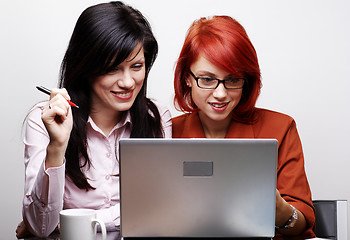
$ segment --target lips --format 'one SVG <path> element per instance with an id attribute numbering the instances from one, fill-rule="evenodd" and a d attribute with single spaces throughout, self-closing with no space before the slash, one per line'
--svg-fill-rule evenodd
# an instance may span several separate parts
<path id="1" fill-rule="evenodd" d="M 214 107 L 219 108 L 225 107 L 228 103 L 208 103 Z"/>
<path id="2" fill-rule="evenodd" d="M 132 98 L 133 94 L 133 90 L 128 90 L 130 91 L 111 91 L 112 94 L 117 98 L 121 100 L 130 100 L 128 99 Z"/>
<path id="3" fill-rule="evenodd" d="M 209 103 L 209 104 L 212 108 L 213 109 L 216 111 L 224 111 L 227 107 L 229 103 L 227 102 L 225 103 Z"/>

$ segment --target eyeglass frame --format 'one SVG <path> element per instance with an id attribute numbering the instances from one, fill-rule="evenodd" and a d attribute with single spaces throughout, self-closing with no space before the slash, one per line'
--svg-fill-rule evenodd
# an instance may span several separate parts
<path id="1" fill-rule="evenodd" d="M 224 80 L 216 78 L 210 77 L 199 77 L 195 76 L 193 72 L 190 70 L 189 69 L 190 74 L 195 80 L 197 84 L 198 87 L 202 89 L 212 89 L 210 90 L 216 89 L 219 85 L 221 82 L 225 88 L 225 89 L 229 90 L 242 89 L 245 83 L 246 79 L 247 78 L 233 78 L 235 79 L 239 79 L 243 80 L 243 84 L 242 87 L 236 88 L 230 88 L 226 87 L 225 82 L 228 81 L 224 79 Z M 213 80 L 217 80 L 217 86 L 216 84 L 215 88 L 210 88 L 200 87 L 198 81 L 201 78 L 209 78 Z"/>

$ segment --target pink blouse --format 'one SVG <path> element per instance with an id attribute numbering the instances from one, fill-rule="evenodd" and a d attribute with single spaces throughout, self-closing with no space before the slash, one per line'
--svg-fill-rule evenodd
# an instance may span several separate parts
<path id="1" fill-rule="evenodd" d="M 25 180 L 23 206 L 23 217 L 27 226 L 36 236 L 45 237 L 49 235 L 57 226 L 59 222 L 59 213 L 61 209 L 78 208 L 83 208 L 96 209 L 97 217 L 106 223 L 107 230 L 114 231 L 118 229 L 120 224 L 119 185 L 119 167 L 118 163 L 119 149 L 119 139 L 124 138 L 129 138 L 131 131 L 131 118 L 129 113 L 115 126 L 107 137 L 89 116 L 87 126 L 87 131 L 88 153 L 92 164 L 90 168 L 83 169 L 90 185 L 97 189 L 88 191 L 77 188 L 75 184 L 65 175 L 65 164 L 59 167 L 49 168 L 45 171 L 45 164 L 46 148 L 49 142 L 49 135 L 41 119 L 42 108 L 46 103 L 38 103 L 30 112 L 27 118 L 26 130 L 24 138 L 25 150 L 24 156 L 25 166 Z M 165 138 L 171 138 L 172 134 L 172 125 L 170 111 L 156 103 L 161 116 Z"/>

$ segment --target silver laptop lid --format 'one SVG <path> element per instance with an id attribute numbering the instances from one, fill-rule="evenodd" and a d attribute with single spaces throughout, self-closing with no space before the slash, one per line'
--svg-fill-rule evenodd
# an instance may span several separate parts
<path id="1" fill-rule="evenodd" d="M 275 229 L 276 168 L 277 162 L 277 140 L 271 139 L 120 139 L 120 184 L 121 206 L 121 237 L 273 237 Z"/>

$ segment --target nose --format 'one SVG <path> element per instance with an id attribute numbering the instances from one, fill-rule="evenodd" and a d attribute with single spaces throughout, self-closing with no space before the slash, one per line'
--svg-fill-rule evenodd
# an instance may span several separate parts
<path id="1" fill-rule="evenodd" d="M 132 76 L 130 71 L 126 70 L 123 73 L 123 74 L 119 80 L 117 82 L 119 87 L 123 89 L 132 89 L 135 83 L 135 82 Z"/>
<path id="2" fill-rule="evenodd" d="M 227 89 L 225 88 L 223 83 L 220 83 L 214 91 L 213 94 L 214 97 L 218 99 L 222 99 L 226 98 L 227 94 Z"/>

